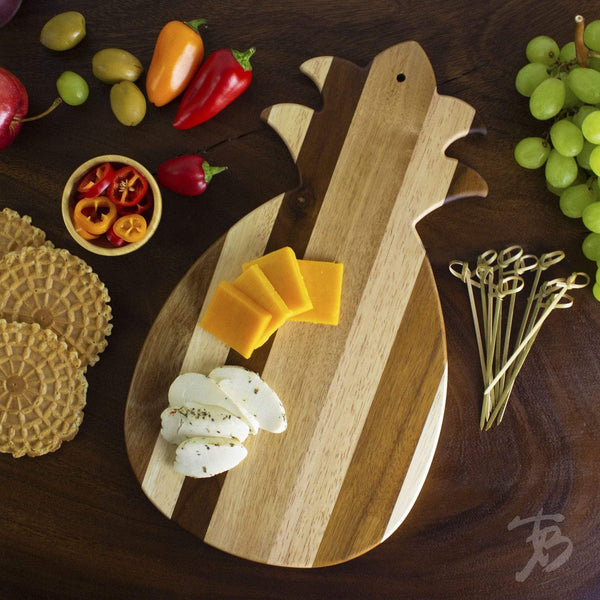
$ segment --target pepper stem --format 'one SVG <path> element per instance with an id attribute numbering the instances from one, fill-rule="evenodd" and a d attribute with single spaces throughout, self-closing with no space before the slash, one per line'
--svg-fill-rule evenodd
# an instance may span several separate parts
<path id="1" fill-rule="evenodd" d="M 232 49 L 231 51 L 233 56 L 239 63 L 245 71 L 252 70 L 252 66 L 250 63 L 250 59 L 256 51 L 256 47 L 250 47 L 247 51 L 243 52 L 237 51 Z"/>
<path id="2" fill-rule="evenodd" d="M 17 121 L 22 123 L 36 120 L 44 117 L 55 109 L 62 101 L 61 97 L 57 97 L 48 109 L 41 113 L 37 115 L 31 117 L 21 118 L 15 118 L 12 120 Z"/>
<path id="3" fill-rule="evenodd" d="M 218 167 L 209 165 L 206 161 L 202 163 L 202 168 L 204 172 L 204 178 L 207 185 L 211 180 L 213 176 L 223 171 L 227 170 L 228 167 Z"/>
<path id="4" fill-rule="evenodd" d="M 196 19 L 189 21 L 185 21 L 184 23 L 191 28 L 198 34 L 199 34 L 199 29 L 202 25 L 202 27 L 206 27 L 207 25 L 207 20 L 205 19 Z"/>

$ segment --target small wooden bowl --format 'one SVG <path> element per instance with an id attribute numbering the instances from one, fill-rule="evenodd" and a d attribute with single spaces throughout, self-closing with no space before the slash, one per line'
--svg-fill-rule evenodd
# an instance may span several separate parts
<path id="1" fill-rule="evenodd" d="M 118 155 L 103 155 L 91 159 L 85 162 L 76 169 L 69 178 L 64 188 L 62 198 L 62 216 L 67 229 L 73 238 L 81 247 L 95 254 L 107 256 L 118 256 L 130 253 L 140 248 L 150 239 L 156 230 L 160 221 L 162 213 L 162 198 L 160 189 L 155 179 L 145 167 L 133 159 Z M 153 206 L 151 216 L 145 236 L 140 241 L 128 243 L 120 247 L 113 246 L 104 235 L 94 240 L 86 240 L 76 232 L 73 221 L 73 215 L 75 204 L 77 203 L 76 190 L 78 183 L 89 170 L 108 161 L 114 165 L 128 165 L 137 169 L 147 180 L 153 195 Z"/>

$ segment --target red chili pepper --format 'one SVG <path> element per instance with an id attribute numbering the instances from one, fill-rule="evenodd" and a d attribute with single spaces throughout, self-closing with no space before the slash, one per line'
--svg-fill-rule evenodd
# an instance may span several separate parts
<path id="1" fill-rule="evenodd" d="M 227 169 L 227 167 L 214 167 L 208 164 L 202 156 L 192 154 L 180 156 L 167 160 L 158 167 L 157 172 L 157 179 L 159 183 L 166 188 L 179 194 L 189 196 L 194 196 L 203 193 L 214 175 Z"/>
<path id="2" fill-rule="evenodd" d="M 133 167 L 127 166 L 116 171 L 113 179 L 108 189 L 108 196 L 110 200 L 118 206 L 133 206 L 139 202 L 144 196 L 148 187 L 148 183 L 144 176 Z"/>
<path id="3" fill-rule="evenodd" d="M 194 77 L 185 92 L 173 123 L 176 128 L 181 130 L 188 129 L 206 121 L 222 110 L 248 88 L 252 78 L 252 68 L 249 61 L 256 48 L 251 48 L 244 53 L 229 49 L 221 49 L 214 52 L 207 58 Z"/>

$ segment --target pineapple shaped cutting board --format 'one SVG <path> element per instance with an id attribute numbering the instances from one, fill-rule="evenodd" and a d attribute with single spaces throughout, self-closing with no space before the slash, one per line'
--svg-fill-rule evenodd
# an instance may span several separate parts
<path id="1" fill-rule="evenodd" d="M 383 51 L 365 69 L 332 56 L 307 60 L 300 68 L 321 90 L 325 104 L 320 112 L 295 104 L 276 105 L 264 111 L 262 118 L 280 134 L 299 168 L 301 183 L 298 189 L 273 198 L 245 217 L 198 259 L 172 293 L 149 332 L 133 376 L 125 413 L 125 435 L 130 462 L 145 493 L 160 511 L 209 544 L 234 555 L 269 564 L 300 567 L 324 566 L 348 560 L 379 544 L 399 526 L 417 498 L 434 455 L 444 412 L 447 377 L 447 362 L 443 321 L 434 278 L 414 224 L 450 196 L 485 195 L 488 188 L 477 174 L 444 155 L 445 147 L 471 130 L 475 110 L 461 100 L 437 94 L 434 74 L 426 54 L 416 42 L 405 42 Z M 184 478 L 172 469 L 175 447 L 160 438 L 160 412 L 168 406 L 167 389 L 179 372 L 207 372 L 222 364 L 238 364 L 258 372 L 279 395 L 287 409 L 288 429 L 277 435 L 262 431 L 247 441 L 248 458 L 225 474 L 207 479 Z M 283 246 L 291 246 L 299 258 L 342 262 L 345 266 L 339 326 L 289 322 L 247 361 L 197 325 L 219 281 L 236 279 L 243 263 Z"/>

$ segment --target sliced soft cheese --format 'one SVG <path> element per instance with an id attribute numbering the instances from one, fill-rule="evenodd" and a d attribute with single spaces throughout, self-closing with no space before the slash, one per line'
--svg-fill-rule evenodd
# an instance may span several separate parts
<path id="1" fill-rule="evenodd" d="M 214 380 L 200 373 L 189 372 L 181 374 L 174 380 L 169 389 L 168 396 L 170 406 L 211 406 L 220 407 L 228 411 L 246 423 L 249 427 L 252 434 L 257 434 L 259 427 L 257 420 L 243 405 L 240 406 L 222 391 Z"/>
<path id="2" fill-rule="evenodd" d="M 176 407 L 170 406 L 161 413 L 161 436 L 170 443 L 179 444 L 188 437 L 207 436 L 230 439 L 235 438 L 242 442 L 248 437 L 249 431 L 248 425 L 228 411 L 214 406 L 204 406 Z"/>
<path id="3" fill-rule="evenodd" d="M 262 379 L 258 374 L 239 366 L 225 366 L 214 369 L 208 377 L 217 381 L 219 388 L 233 400 L 237 406 L 242 407 L 256 419 L 260 427 L 273 433 L 279 433 L 285 430 L 287 426 L 286 416 L 284 406 L 277 395 Z"/>
<path id="4" fill-rule="evenodd" d="M 210 477 L 226 471 L 238 465 L 247 455 L 247 449 L 237 440 L 226 440 L 219 438 L 199 436 L 186 439 L 177 446 L 174 468 L 177 472 L 189 477 L 202 478 Z"/>

